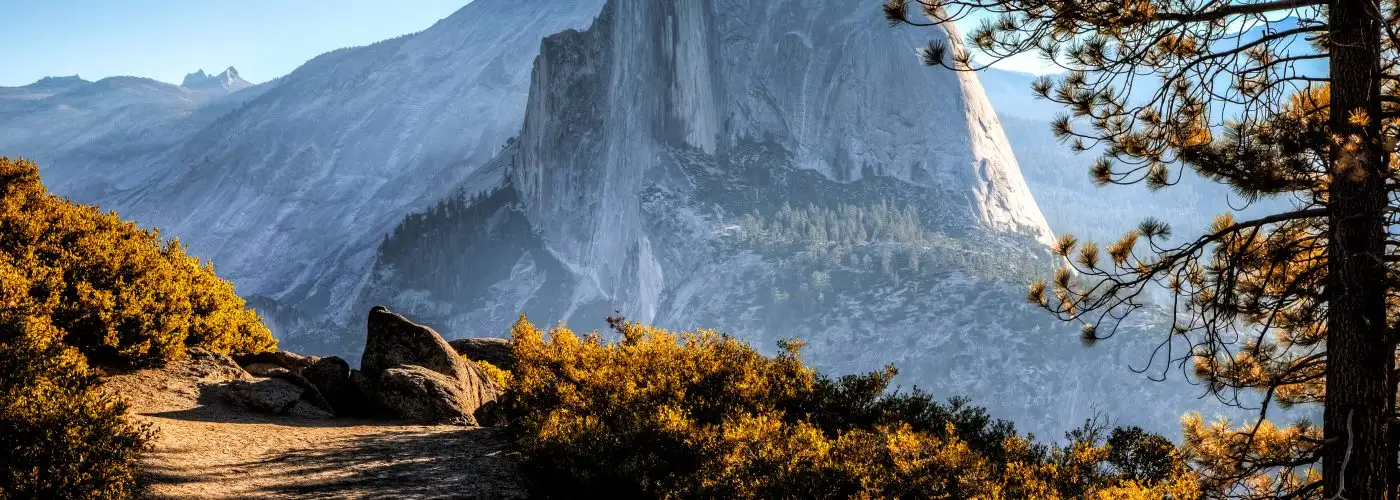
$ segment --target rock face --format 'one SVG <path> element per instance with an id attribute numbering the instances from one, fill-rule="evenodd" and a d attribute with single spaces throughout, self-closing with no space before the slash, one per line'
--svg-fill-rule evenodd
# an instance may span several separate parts
<path id="1" fill-rule="evenodd" d="M 410 365 L 401 365 L 384 371 L 379 375 L 376 387 L 376 395 L 380 404 L 400 418 L 427 423 L 474 425 L 479 423 L 472 413 L 482 405 L 466 394 L 459 382 L 440 373 L 420 366 Z"/>
<path id="2" fill-rule="evenodd" d="M 368 315 L 366 347 L 361 360 L 359 388 L 375 406 L 396 416 L 424 423 L 447 423 L 477 425 L 478 421 L 474 414 L 485 405 L 496 399 L 503 391 L 474 364 L 465 360 L 436 332 L 428 327 L 416 324 L 382 306 L 374 306 Z"/>
<path id="3" fill-rule="evenodd" d="M 925 29 L 891 29 L 867 1 L 610 0 L 587 31 L 565 31 L 544 40 L 534 66 L 520 137 L 459 187 L 459 196 L 406 219 L 382 245 L 357 306 L 386 303 L 451 332 L 492 325 L 503 330 L 523 311 L 539 324 L 563 320 L 576 329 L 602 328 L 603 318 L 618 309 L 630 319 L 674 329 L 713 328 L 738 336 L 771 353 L 778 339 L 797 337 L 809 343 L 803 358 L 829 374 L 865 372 L 893 362 L 901 369 L 897 384 L 925 388 L 940 396 L 969 395 L 992 412 L 1040 435 L 1059 435 L 1100 410 L 1129 423 L 1171 433 L 1181 411 L 1196 407 L 1190 389 L 1131 375 L 1129 365 L 1140 366 L 1152 337 L 1135 336 L 1088 351 L 1079 345 L 1074 331 L 1023 300 L 1026 281 L 1051 276 L 1059 262 L 1045 244 L 1053 238 L 976 75 L 922 68 L 915 52 L 933 38 L 957 45 L 961 34 Z"/>
<path id="4" fill-rule="evenodd" d="M 508 371 L 514 371 L 517 359 L 511 341 L 503 338 L 471 338 L 453 340 L 449 342 L 450 346 L 460 355 L 472 361 L 486 362 L 498 368 Z"/>
<path id="5" fill-rule="evenodd" d="M 182 87 L 193 89 L 219 89 L 227 91 L 235 91 L 244 89 L 252 86 L 252 84 L 241 78 L 237 70 L 230 66 L 224 71 L 216 75 L 206 74 L 202 69 L 186 75 L 181 84 Z"/>

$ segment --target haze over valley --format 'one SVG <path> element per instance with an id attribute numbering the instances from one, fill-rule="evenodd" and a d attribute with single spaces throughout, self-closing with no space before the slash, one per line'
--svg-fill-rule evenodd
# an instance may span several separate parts
<path id="1" fill-rule="evenodd" d="M 1149 213 L 1181 229 L 1200 230 L 1233 201 L 1227 189 L 1187 176 L 1177 188 L 1150 193 L 1140 186 L 1096 188 L 1087 175 L 1093 154 L 1074 155 L 1049 132 L 1056 105 L 1030 99 L 1031 75 L 999 70 L 963 73 L 923 67 L 914 51 L 936 37 L 957 45 L 960 33 L 888 26 L 870 0 L 735 2 L 723 0 L 476 0 L 423 31 L 317 56 L 283 77 L 252 85 L 235 70 L 194 71 L 178 85 L 139 77 L 50 77 L 22 87 L 0 87 L 0 153 L 32 158 L 53 193 L 96 205 L 182 240 L 256 307 L 286 350 L 358 359 L 365 311 L 380 303 L 453 337 L 500 337 L 522 312 L 542 326 L 563 320 L 578 330 L 602 329 L 609 314 L 673 329 L 712 328 L 738 336 L 771 355 L 781 339 L 805 340 L 804 360 L 837 375 L 899 366 L 897 382 L 942 396 L 965 395 L 1021 428 L 1053 438 L 1097 413 L 1173 436 L 1182 411 L 1208 407 L 1177 366 L 1145 365 L 1167 318 L 1147 313 L 1123 335 L 1090 350 L 1080 345 L 1078 328 L 1059 322 L 1024 299 L 1028 280 L 1052 276 L 1060 261 L 1049 249 L 1058 233 L 1111 242 Z"/>

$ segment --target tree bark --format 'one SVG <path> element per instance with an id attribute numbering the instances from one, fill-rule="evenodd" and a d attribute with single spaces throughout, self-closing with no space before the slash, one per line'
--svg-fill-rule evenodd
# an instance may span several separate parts
<path id="1" fill-rule="evenodd" d="M 1387 331 L 1384 209 L 1388 198 L 1385 187 L 1388 154 L 1381 149 L 1380 127 L 1380 21 L 1375 17 L 1380 8 L 1375 0 L 1331 0 L 1329 13 L 1331 65 L 1330 126 L 1339 143 L 1333 143 L 1329 209 L 1328 288 L 1326 395 L 1323 426 L 1326 451 L 1323 464 L 1325 498 L 1386 499 L 1390 477 L 1390 408 L 1395 346 Z M 1358 112 L 1370 117 L 1365 123 L 1353 118 Z"/>

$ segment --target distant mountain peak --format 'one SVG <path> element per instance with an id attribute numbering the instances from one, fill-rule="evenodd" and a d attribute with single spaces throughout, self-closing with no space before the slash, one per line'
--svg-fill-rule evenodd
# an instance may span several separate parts
<path id="1" fill-rule="evenodd" d="M 44 77 L 26 87 L 32 88 L 49 88 L 70 86 L 80 84 L 91 83 L 76 75 L 71 76 Z"/>
<path id="2" fill-rule="evenodd" d="M 221 73 L 214 75 L 207 74 L 201 69 L 187 75 L 180 86 L 193 89 L 222 88 L 229 91 L 242 89 L 253 85 L 241 78 L 236 68 L 230 66 Z"/>

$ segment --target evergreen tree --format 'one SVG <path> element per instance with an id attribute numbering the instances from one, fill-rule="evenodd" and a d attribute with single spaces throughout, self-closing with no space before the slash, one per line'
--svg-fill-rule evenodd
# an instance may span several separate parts
<path id="1" fill-rule="evenodd" d="M 1241 405 L 1240 390 L 1262 394 L 1258 420 L 1236 428 L 1189 419 L 1185 436 L 1214 495 L 1230 497 L 1395 498 L 1395 437 L 1396 271 L 1392 154 L 1394 148 L 1400 4 L 1392 0 L 931 0 L 889 0 L 884 14 L 893 24 L 948 25 L 953 42 L 933 42 L 921 53 L 926 64 L 973 71 L 1006 57 L 1030 52 L 1067 70 L 1063 77 L 1037 79 L 1031 91 L 1069 109 L 1052 124 L 1057 135 L 1079 151 L 1102 151 L 1090 174 L 1099 185 L 1143 182 L 1153 190 L 1175 184 L 1190 171 L 1228 185 L 1250 202 L 1268 196 L 1288 203 L 1291 209 L 1245 221 L 1224 214 L 1200 236 L 1172 244 L 1170 227 L 1151 218 L 1104 250 L 1065 235 L 1056 246 L 1069 263 L 1050 283 L 1033 283 L 1028 297 L 1066 320 L 1082 322 L 1087 343 L 1111 337 L 1126 316 L 1145 306 L 1145 293 L 1159 285 L 1173 292 L 1174 320 L 1153 355 L 1178 364 L 1192 363 L 1211 391 L 1224 401 Z M 1280 405 L 1323 405 L 1322 429 L 1303 421 L 1278 426 L 1268 421 L 1270 407 Z M 974 61 L 949 23 L 972 15 L 989 15 L 966 41 L 991 59 Z M 914 6 L 928 21 L 910 15 Z"/>

